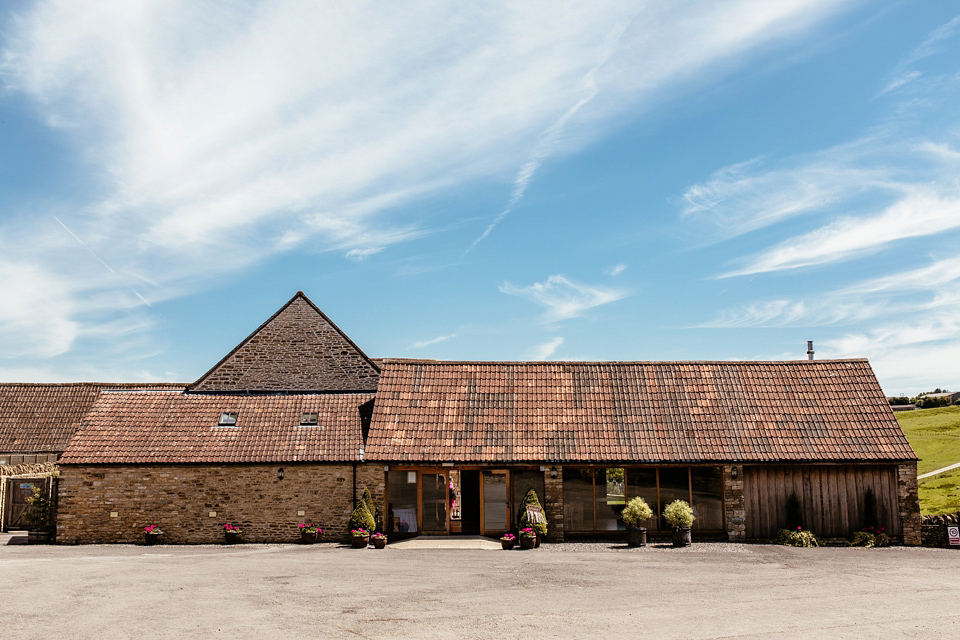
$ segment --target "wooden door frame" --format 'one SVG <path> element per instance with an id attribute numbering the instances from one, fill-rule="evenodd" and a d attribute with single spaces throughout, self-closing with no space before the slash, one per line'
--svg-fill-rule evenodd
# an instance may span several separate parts
<path id="1" fill-rule="evenodd" d="M 417 500 L 417 507 L 418 527 L 420 535 L 450 535 L 450 514 L 451 510 L 449 506 L 449 473 L 452 468 L 416 468 L 418 481 Z M 446 519 L 444 531 L 425 531 L 423 527 L 424 522 L 423 517 L 423 498 L 422 494 L 424 485 L 422 477 L 424 473 L 435 475 L 443 475 L 444 479 L 445 503 L 445 511 Z"/>
<path id="2" fill-rule="evenodd" d="M 492 535 L 498 535 L 510 530 L 513 524 L 512 519 L 511 488 L 511 478 L 510 469 L 483 469 L 480 473 L 480 527 L 481 535 L 485 536 Z M 505 480 L 506 527 L 505 531 L 496 531 L 486 529 L 485 510 L 485 490 L 484 473 L 504 475 Z"/>

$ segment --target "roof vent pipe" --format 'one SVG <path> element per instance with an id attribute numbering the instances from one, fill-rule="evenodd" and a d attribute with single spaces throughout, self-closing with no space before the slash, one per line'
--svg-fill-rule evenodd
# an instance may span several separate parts
<path id="1" fill-rule="evenodd" d="M 807 352 L 808 360 L 813 360 L 814 356 L 813 341 L 807 341 Z"/>

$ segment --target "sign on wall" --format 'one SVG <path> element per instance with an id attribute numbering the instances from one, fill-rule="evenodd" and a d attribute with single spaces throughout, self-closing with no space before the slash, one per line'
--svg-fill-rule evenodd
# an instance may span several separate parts
<path id="1" fill-rule="evenodd" d="M 950 545 L 955 545 L 960 546 L 960 527 L 956 526 L 947 526 L 947 532 Z"/>

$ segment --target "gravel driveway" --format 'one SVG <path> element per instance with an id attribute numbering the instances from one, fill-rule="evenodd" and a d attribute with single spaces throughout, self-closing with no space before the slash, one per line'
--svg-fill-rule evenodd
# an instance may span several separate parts
<path id="1" fill-rule="evenodd" d="M 635 550 L 608 543 L 572 543 L 544 546 L 535 551 L 352 549 L 331 545 L 158 546 L 86 546 L 82 547 L 0 546 L 0 571 L 5 589 L 0 607 L 0 638 L 290 638 L 297 637 L 348 638 L 688 638 L 956 638 L 960 632 L 960 552 L 912 548 L 866 549 L 795 549 L 776 546 L 702 543 L 680 550 L 656 546 Z"/>

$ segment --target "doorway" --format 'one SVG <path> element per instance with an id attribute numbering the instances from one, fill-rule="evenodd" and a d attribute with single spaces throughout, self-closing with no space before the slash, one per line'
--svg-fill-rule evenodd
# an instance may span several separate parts
<path id="1" fill-rule="evenodd" d="M 474 470 L 470 471 L 460 471 L 461 524 L 461 533 L 468 535 L 479 535 L 481 531 L 480 508 L 480 471 Z"/>

